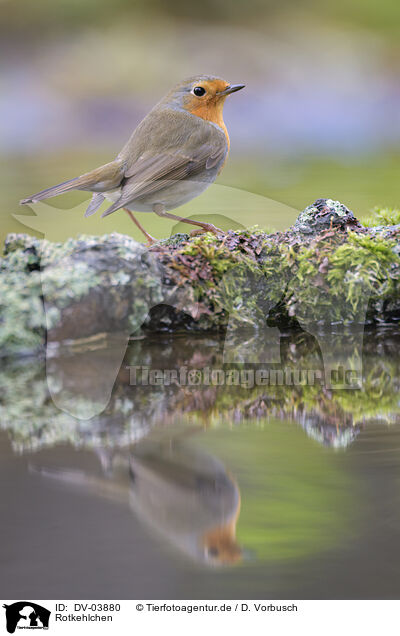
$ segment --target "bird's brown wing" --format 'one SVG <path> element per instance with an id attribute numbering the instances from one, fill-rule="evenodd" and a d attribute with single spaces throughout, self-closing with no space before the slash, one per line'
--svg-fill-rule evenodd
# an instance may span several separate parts
<path id="1" fill-rule="evenodd" d="M 189 157 L 183 152 L 170 150 L 154 156 L 148 156 L 144 155 L 127 170 L 121 188 L 121 197 L 103 213 L 103 217 L 108 215 L 139 198 L 162 190 L 176 181 L 191 179 L 195 180 L 197 175 L 203 180 L 205 171 L 214 169 L 225 158 L 227 151 L 227 145 L 223 135 L 218 135 L 217 144 L 214 138 L 212 145 L 209 140 L 197 146 Z"/>

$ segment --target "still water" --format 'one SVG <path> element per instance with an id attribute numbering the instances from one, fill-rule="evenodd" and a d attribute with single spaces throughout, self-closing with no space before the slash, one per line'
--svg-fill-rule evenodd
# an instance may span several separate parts
<path id="1" fill-rule="evenodd" d="M 49 346 L 46 357 L 2 360 L 0 375 L 0 484 L 2 508 L 1 573 L 0 595 L 7 598 L 89 599 L 165 598 L 169 599 L 398 598 L 400 593 L 400 407 L 400 337 L 395 330 L 383 329 L 358 333 L 325 333 L 318 339 L 302 332 L 281 334 L 270 347 L 260 347 L 260 339 L 241 334 L 227 344 L 223 336 L 158 335 L 131 340 L 127 349 L 117 337 L 110 341 L 95 340 L 61 349 Z M 356 385 L 321 377 L 329 349 L 339 354 L 341 368 L 358 374 Z M 269 370 L 268 378 L 256 383 L 254 370 Z"/>

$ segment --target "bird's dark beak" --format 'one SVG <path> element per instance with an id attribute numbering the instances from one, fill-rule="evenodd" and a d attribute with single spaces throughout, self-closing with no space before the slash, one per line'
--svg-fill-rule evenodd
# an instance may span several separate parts
<path id="1" fill-rule="evenodd" d="M 218 96 L 224 96 L 229 95 L 244 88 L 246 86 L 243 84 L 239 84 L 237 85 L 233 85 L 229 86 L 223 91 L 217 93 Z"/>

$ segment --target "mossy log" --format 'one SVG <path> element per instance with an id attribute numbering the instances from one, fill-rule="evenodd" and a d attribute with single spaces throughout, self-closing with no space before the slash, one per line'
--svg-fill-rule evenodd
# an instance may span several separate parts
<path id="1" fill-rule="evenodd" d="M 179 234 L 147 248 L 129 237 L 115 233 L 101 237 L 83 236 L 58 244 L 25 235 L 10 234 L 6 240 L 4 257 L 0 262 L 0 348 L 3 353 L 25 352 L 43 346 L 46 341 L 61 341 L 88 338 L 100 333 L 125 332 L 129 337 L 141 329 L 151 332 L 187 330 L 200 332 L 230 329 L 298 326 L 311 333 L 319 326 L 397 322 L 400 318 L 400 215 L 395 211 L 376 216 L 377 222 L 381 219 L 386 224 L 364 227 L 343 204 L 327 199 L 320 199 L 300 213 L 295 224 L 285 232 L 268 234 L 258 229 L 231 231 L 219 236 L 208 234 L 195 237 Z"/>

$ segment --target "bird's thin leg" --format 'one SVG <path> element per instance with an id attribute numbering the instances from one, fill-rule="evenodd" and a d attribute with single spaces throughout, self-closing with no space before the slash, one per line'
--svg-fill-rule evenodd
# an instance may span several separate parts
<path id="1" fill-rule="evenodd" d="M 155 243 L 155 239 L 147 232 L 139 222 L 134 215 L 129 209 L 125 208 L 123 208 L 127 213 L 130 217 L 131 219 L 145 236 L 149 244 L 150 245 L 151 245 Z"/>
<path id="2" fill-rule="evenodd" d="M 219 234 L 223 231 L 212 224 L 198 221 L 192 219 L 188 219 L 183 217 L 166 212 L 163 205 L 158 203 L 153 205 L 153 211 L 158 215 L 165 218 L 169 218 L 173 220 L 179 221 L 201 227 L 206 232 L 211 232 L 215 234 Z"/>

